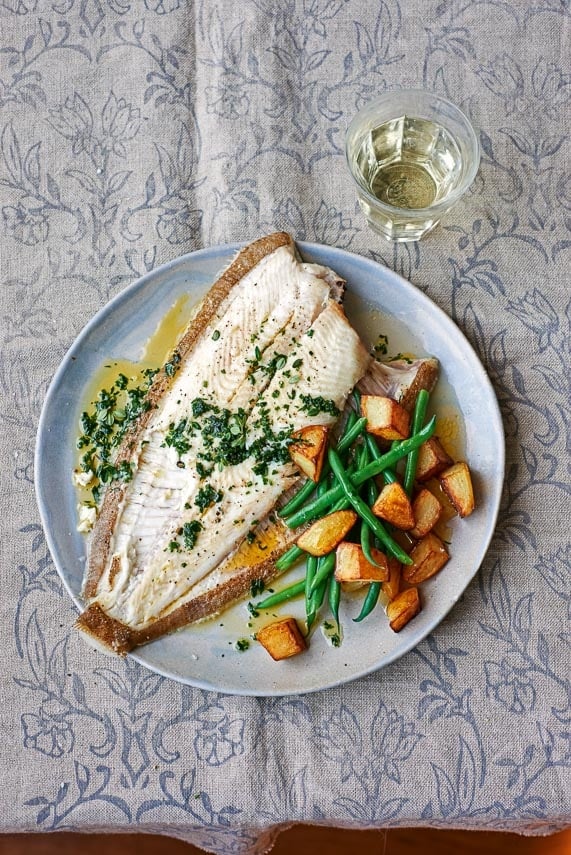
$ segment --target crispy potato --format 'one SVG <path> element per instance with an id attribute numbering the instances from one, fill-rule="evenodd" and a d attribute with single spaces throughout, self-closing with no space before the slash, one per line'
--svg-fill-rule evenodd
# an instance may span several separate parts
<path id="1" fill-rule="evenodd" d="M 442 513 L 443 508 L 437 497 L 426 488 L 422 488 L 415 498 L 412 506 L 415 522 L 414 527 L 409 532 L 412 537 L 419 539 L 425 536 L 437 523 Z"/>
<path id="2" fill-rule="evenodd" d="M 315 556 L 325 555 L 337 547 L 345 537 L 357 520 L 357 514 L 351 510 L 340 510 L 332 513 L 316 521 L 304 532 L 300 536 L 297 541 L 298 547 Z"/>
<path id="3" fill-rule="evenodd" d="M 294 656 L 304 651 L 307 645 L 295 619 L 291 617 L 275 622 L 264 627 L 256 633 L 256 638 L 268 652 L 273 659 L 277 661 Z"/>
<path id="4" fill-rule="evenodd" d="M 465 462 L 458 462 L 440 474 L 439 479 L 442 488 L 457 512 L 459 516 L 463 518 L 471 514 L 475 507 L 474 495 L 469 467 Z"/>
<path id="5" fill-rule="evenodd" d="M 315 482 L 319 481 L 327 447 L 328 427 L 321 425 L 312 425 L 296 431 L 292 436 L 297 440 L 289 446 L 289 453 L 293 461 L 308 478 Z"/>
<path id="6" fill-rule="evenodd" d="M 420 482 L 428 481 L 429 479 L 438 475 L 453 464 L 453 461 L 442 446 L 438 438 L 434 436 L 420 446 L 416 472 L 416 480 Z"/>
<path id="7" fill-rule="evenodd" d="M 441 570 L 450 558 L 444 543 L 431 531 L 415 545 L 410 554 L 414 564 L 403 566 L 403 577 L 407 582 L 415 584 L 422 582 L 431 577 Z"/>
<path id="8" fill-rule="evenodd" d="M 402 566 L 396 558 L 392 557 L 388 559 L 389 577 L 387 581 L 383 583 L 382 590 L 385 596 L 391 601 L 396 598 L 399 592 Z"/>
<path id="9" fill-rule="evenodd" d="M 409 436 L 410 426 L 410 415 L 397 401 L 387 397 L 363 395 L 361 399 L 361 408 L 362 414 L 367 420 L 366 430 L 370 433 L 386 440 L 403 440 Z"/>
<path id="10" fill-rule="evenodd" d="M 372 556 L 378 564 L 383 566 L 378 567 L 370 563 L 366 558 L 361 547 L 356 543 L 343 542 L 337 547 L 335 577 L 338 582 L 386 582 L 389 578 L 389 568 L 386 556 L 378 550 L 371 549 Z"/>
<path id="11" fill-rule="evenodd" d="M 413 618 L 420 612 L 421 608 L 420 600 L 417 587 L 413 587 L 403 591 L 393 600 L 388 605 L 386 611 L 389 620 L 390 626 L 393 631 L 398 632 Z"/>
<path id="12" fill-rule="evenodd" d="M 401 485 L 397 481 L 385 485 L 371 509 L 376 516 L 390 523 L 401 530 L 408 530 L 413 528 L 415 524 L 415 519 L 411 503 L 406 493 Z"/>

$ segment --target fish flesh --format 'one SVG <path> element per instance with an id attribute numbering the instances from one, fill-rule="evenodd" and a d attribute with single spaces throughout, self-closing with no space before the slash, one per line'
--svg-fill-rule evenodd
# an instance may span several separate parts
<path id="1" fill-rule="evenodd" d="M 188 326 L 170 360 L 157 375 L 149 392 L 150 406 L 126 434 L 115 462 L 130 464 L 134 476 L 126 483 L 115 482 L 107 488 L 91 537 L 83 593 L 87 605 L 76 626 L 101 645 L 121 654 L 189 623 L 211 615 L 247 592 L 253 579 L 270 577 L 274 562 L 292 542 L 292 535 L 272 514 L 286 492 L 299 483 L 300 475 L 286 451 L 293 432 L 312 424 L 334 425 L 351 391 L 373 361 L 341 309 L 342 280 L 330 269 L 299 260 L 291 236 L 278 232 L 246 246 L 207 293 L 200 310 Z"/>

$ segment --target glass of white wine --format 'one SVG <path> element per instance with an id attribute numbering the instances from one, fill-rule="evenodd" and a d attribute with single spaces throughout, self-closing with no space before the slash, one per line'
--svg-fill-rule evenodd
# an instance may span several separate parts
<path id="1" fill-rule="evenodd" d="M 366 105 L 356 115 L 349 126 L 346 137 L 346 157 L 351 174 L 356 184 L 360 205 L 371 227 L 390 241 L 418 241 L 438 223 L 442 215 L 452 208 L 473 182 L 479 167 L 480 155 L 477 135 L 468 119 L 458 107 L 436 94 L 420 90 L 390 90 Z"/>

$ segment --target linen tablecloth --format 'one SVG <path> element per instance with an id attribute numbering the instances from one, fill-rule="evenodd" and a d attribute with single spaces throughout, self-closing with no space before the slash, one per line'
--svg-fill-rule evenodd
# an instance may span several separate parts
<path id="1" fill-rule="evenodd" d="M 403 825 L 501 829 L 544 834 L 568 825 L 571 816 L 570 589 L 571 309 L 568 269 L 571 256 L 571 173 L 569 164 L 570 6 L 566 0 L 519 2 L 316 0 L 244 0 L 240 3 L 175 0 L 0 0 L 2 280 L 1 334 L 2 430 L 2 583 L 1 830 L 151 830 L 185 838 L 212 852 L 258 853 L 267 849 L 281 825 L 301 821 L 360 827 Z M 507 474 L 498 529 L 479 575 L 435 633 L 399 662 L 365 679 L 313 695 L 273 700 L 222 696 L 188 688 L 150 673 L 132 661 L 110 660 L 87 649 L 70 627 L 75 616 L 46 548 L 34 499 L 33 452 L 37 421 L 46 388 L 67 347 L 95 311 L 133 279 L 174 257 L 202 246 L 253 238 L 275 228 L 372 257 L 405 275 L 453 317 L 475 346 L 492 379 L 502 408 L 507 440 Z M 471 192 L 421 244 L 393 245 L 367 230 L 344 165 L 343 132 L 357 109 L 380 92 L 398 86 L 418 86 L 444 93 L 466 110 L 479 130 L 482 166 Z"/>

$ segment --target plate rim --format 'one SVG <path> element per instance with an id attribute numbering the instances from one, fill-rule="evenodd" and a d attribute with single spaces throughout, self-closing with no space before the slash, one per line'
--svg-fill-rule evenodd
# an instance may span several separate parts
<path id="1" fill-rule="evenodd" d="M 260 690 L 245 688 L 221 688 L 199 678 L 193 679 L 172 673 L 158 665 L 148 663 L 142 654 L 131 652 L 126 655 L 154 673 L 184 685 L 228 695 L 246 697 L 283 697 L 314 693 L 344 685 L 373 674 L 400 659 L 418 646 L 447 616 L 471 583 L 480 569 L 495 532 L 501 503 L 502 487 L 505 476 L 505 433 L 499 405 L 494 388 L 477 352 L 463 331 L 446 312 L 423 291 L 400 274 L 372 258 L 336 246 L 293 239 L 303 258 L 306 253 L 326 251 L 351 263 L 372 266 L 381 270 L 383 275 L 430 309 L 437 317 L 439 325 L 461 339 L 463 345 L 469 352 L 480 376 L 478 380 L 483 384 L 493 405 L 493 433 L 497 434 L 500 456 L 495 472 L 499 487 L 487 534 L 480 544 L 473 571 L 458 594 L 422 631 L 421 636 L 413 636 L 406 645 L 384 655 L 382 663 L 365 668 L 344 678 L 332 680 L 321 685 L 293 690 L 271 688 Z M 170 270 L 202 257 L 233 256 L 252 241 L 246 241 L 218 244 L 191 251 L 168 261 L 132 281 L 103 305 L 81 329 L 64 355 L 47 388 L 38 422 L 34 453 L 34 490 L 43 530 L 53 563 L 66 590 L 76 608 L 81 610 L 83 602 L 73 591 L 56 557 L 57 552 L 50 528 L 47 523 L 48 505 L 39 474 L 42 470 L 40 459 L 47 418 L 52 396 L 56 393 L 72 359 L 92 330 L 98 326 L 101 319 L 110 314 L 134 293 L 158 276 L 168 275 Z"/>

